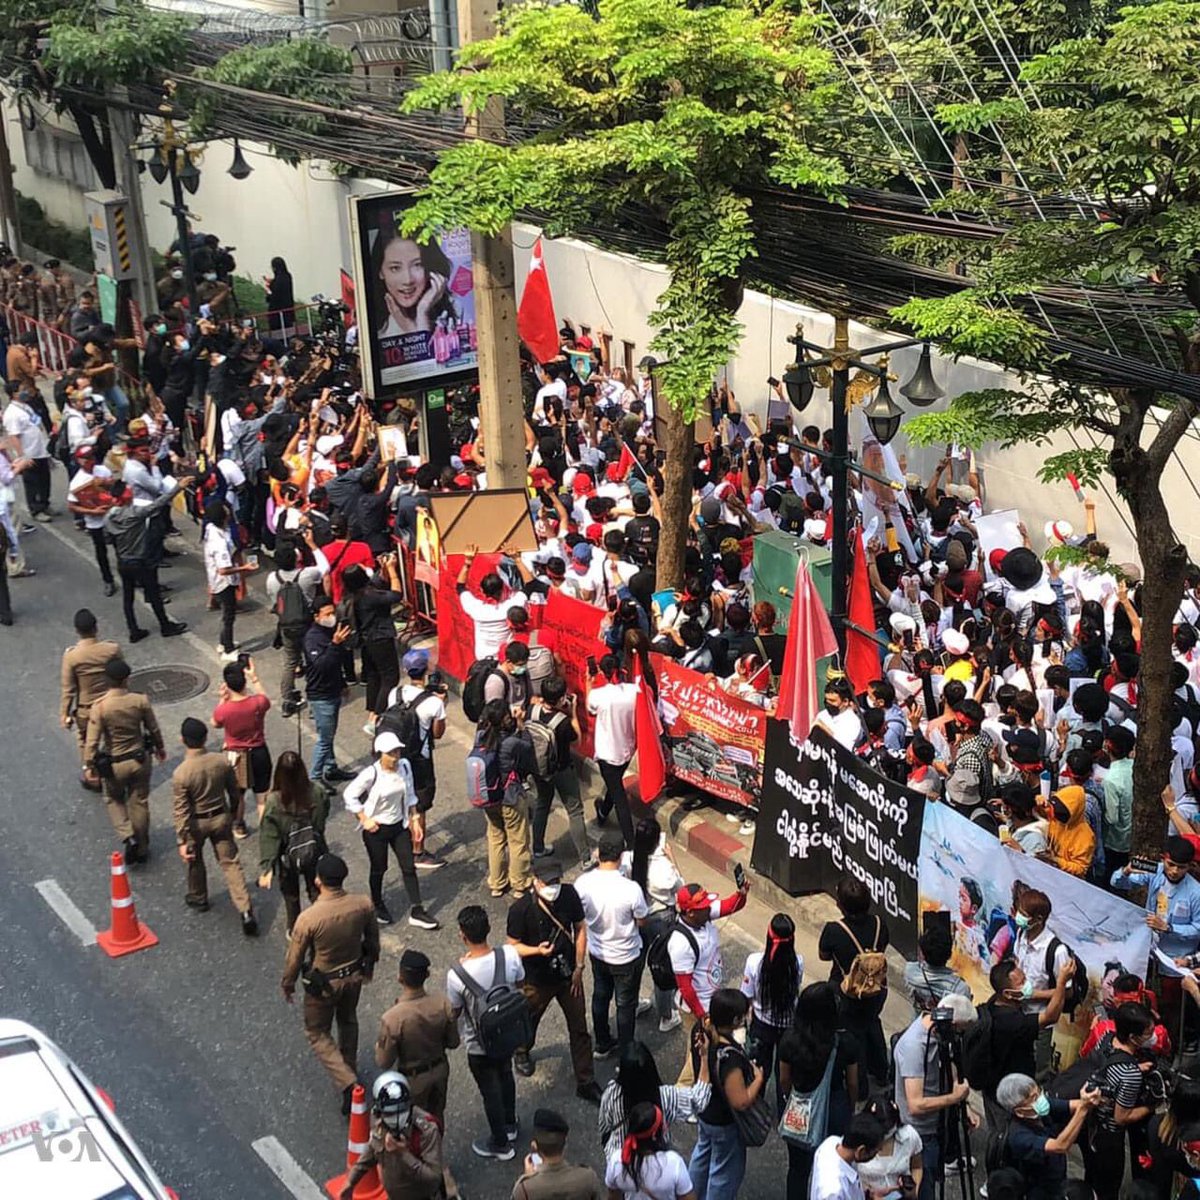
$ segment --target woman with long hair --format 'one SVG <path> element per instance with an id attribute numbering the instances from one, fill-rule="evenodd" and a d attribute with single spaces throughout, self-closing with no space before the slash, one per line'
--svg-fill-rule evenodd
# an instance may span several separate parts
<path id="1" fill-rule="evenodd" d="M 292 336 L 295 324 L 294 299 L 294 286 L 292 277 L 283 258 L 278 256 L 272 258 L 270 263 L 272 275 L 263 277 L 268 313 L 269 328 L 272 334 L 287 338 Z"/>
<path id="2" fill-rule="evenodd" d="M 288 938 L 300 910 L 299 884 L 303 877 L 310 904 L 316 897 L 316 861 L 325 850 L 324 833 L 329 810 L 329 797 L 325 788 L 311 780 L 304 761 L 295 751 L 287 750 L 280 754 L 275 765 L 272 789 L 268 792 L 259 830 L 260 859 L 258 883 L 259 888 L 269 888 L 276 872 L 285 905 Z M 309 826 L 312 831 L 313 850 L 302 855 L 296 843 L 309 840 L 303 833 Z M 302 872 L 296 869 L 288 854 L 289 838 L 293 841 L 293 855 L 310 863 Z"/>
<path id="3" fill-rule="evenodd" d="M 642 1041 L 634 1040 L 622 1047 L 615 1075 L 605 1088 L 601 1099 L 598 1120 L 599 1135 L 608 1158 L 619 1153 L 627 1133 L 626 1115 L 642 1104 L 656 1106 L 662 1111 L 664 1119 L 663 1140 L 669 1146 L 671 1139 L 670 1128 L 673 1123 L 688 1119 L 706 1108 L 711 1095 L 707 1056 L 702 1050 L 696 1081 L 688 1088 L 662 1082 L 656 1063 L 648 1047 Z"/>
<path id="4" fill-rule="evenodd" d="M 748 1034 L 748 1042 L 751 1055 L 769 1078 L 773 1070 L 776 1048 L 780 1040 L 793 1025 L 803 976 L 803 959 L 795 950 L 795 924 L 787 914 L 781 912 L 774 915 L 769 924 L 764 950 L 751 953 L 745 961 L 741 990 L 751 1002 L 751 1021 Z M 777 1097 L 783 1097 L 777 1076 Z"/>
<path id="5" fill-rule="evenodd" d="M 793 1026 L 780 1041 L 778 1049 L 779 1082 L 786 1098 L 792 1090 L 809 1093 L 819 1085 L 832 1053 L 833 1067 L 826 1134 L 842 1134 L 858 1099 L 860 1046 L 857 1038 L 842 1027 L 836 986 L 827 981 L 806 986 L 799 995 Z M 786 1200 L 807 1200 L 814 1151 L 789 1144 Z"/>
<path id="6" fill-rule="evenodd" d="M 374 315 L 380 337 L 397 337 L 407 333 L 423 332 L 433 334 L 439 316 L 457 316 L 449 289 L 450 261 L 436 243 L 422 244 L 404 236 L 389 222 L 376 238 L 371 257 L 371 273 L 376 301 Z"/>
<path id="7" fill-rule="evenodd" d="M 610 1197 L 620 1195 L 643 1200 L 695 1200 L 695 1192 L 684 1158 L 668 1146 L 666 1119 L 661 1108 L 649 1102 L 639 1104 L 630 1112 L 629 1131 L 618 1152 L 609 1156 L 605 1176 Z"/>
<path id="8" fill-rule="evenodd" d="M 675 896 L 685 882 L 676 865 L 667 839 L 653 814 L 639 820 L 635 827 L 632 851 L 624 851 L 620 870 L 641 887 L 647 903 L 648 915 L 641 929 L 643 942 L 647 950 L 657 937 L 674 926 L 676 919 Z M 664 989 L 654 986 L 654 1001 L 659 1020 L 659 1031 L 665 1033 L 681 1025 L 681 1019 L 675 1007 L 675 989 Z"/>
<path id="9" fill-rule="evenodd" d="M 1156 1195 L 1163 1196 L 1173 1195 L 1172 1186 L 1176 1174 L 1191 1182 L 1200 1179 L 1200 1080 L 1187 1074 L 1179 1074 L 1165 1113 L 1152 1117 L 1149 1123 L 1148 1145 L 1151 1159 L 1150 1176 L 1156 1187 Z M 1185 1197 L 1197 1195 L 1196 1183 L 1190 1182 L 1179 1195 Z"/>

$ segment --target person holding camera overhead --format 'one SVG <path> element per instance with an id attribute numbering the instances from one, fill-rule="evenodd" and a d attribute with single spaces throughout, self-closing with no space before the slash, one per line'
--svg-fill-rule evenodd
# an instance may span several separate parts
<path id="1" fill-rule="evenodd" d="M 529 1006 L 534 1037 L 541 1019 L 553 1000 L 557 1002 L 565 1018 L 578 1097 L 598 1105 L 602 1093 L 594 1078 L 593 1048 L 587 1025 L 584 1002 L 583 973 L 587 949 L 586 924 L 581 900 L 573 885 L 562 882 L 563 868 L 556 858 L 543 858 L 533 864 L 533 889 L 515 902 L 507 913 L 507 940 L 521 958 L 526 973 L 522 987 Z M 532 1045 L 516 1050 L 513 1060 L 513 1070 L 525 1077 L 533 1076 Z"/>

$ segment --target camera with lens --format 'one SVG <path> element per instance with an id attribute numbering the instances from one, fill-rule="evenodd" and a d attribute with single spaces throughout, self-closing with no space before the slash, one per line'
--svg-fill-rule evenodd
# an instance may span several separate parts
<path id="1" fill-rule="evenodd" d="M 569 955 L 561 950 L 555 950 L 546 960 L 550 971 L 553 975 L 563 980 L 568 980 L 572 978 L 573 970 Z"/>

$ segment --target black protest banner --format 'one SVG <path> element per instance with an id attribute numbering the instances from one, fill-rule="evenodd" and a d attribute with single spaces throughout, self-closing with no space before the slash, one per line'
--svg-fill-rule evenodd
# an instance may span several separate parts
<path id="1" fill-rule="evenodd" d="M 879 913 L 889 919 L 892 943 L 908 958 L 916 955 L 918 900 L 918 866 L 924 797 L 878 775 L 821 729 L 814 728 L 807 742 L 799 749 L 791 742 L 786 721 L 768 721 L 761 801 L 751 865 L 792 894 L 817 891 L 833 892 L 842 875 L 848 873 L 866 882 Z"/>

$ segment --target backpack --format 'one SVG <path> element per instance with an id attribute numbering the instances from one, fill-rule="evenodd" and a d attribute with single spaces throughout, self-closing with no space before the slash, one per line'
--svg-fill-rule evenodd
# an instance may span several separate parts
<path id="1" fill-rule="evenodd" d="M 529 684 L 530 696 L 536 696 L 541 695 L 542 684 L 549 678 L 556 674 L 556 667 L 553 653 L 549 648 L 531 642 L 528 646 L 529 654 L 526 677 Z"/>
<path id="2" fill-rule="evenodd" d="M 994 1172 L 1010 1166 L 1008 1159 L 1008 1143 L 1012 1122 L 1011 1117 L 1006 1120 L 1000 1129 L 994 1129 L 989 1131 L 985 1145 L 984 1160 L 986 1170 L 989 1175 Z"/>
<path id="3" fill-rule="evenodd" d="M 310 819 L 301 819 L 294 822 L 288 832 L 281 854 L 282 861 L 293 871 L 300 875 L 311 876 L 315 869 L 318 860 L 325 851 L 324 840 L 313 826 Z"/>
<path id="4" fill-rule="evenodd" d="M 465 716 L 474 723 L 479 721 L 485 704 L 484 691 L 487 681 L 493 674 L 500 673 L 498 660 L 493 655 L 474 661 L 469 669 L 461 691 L 462 708 Z"/>
<path id="5" fill-rule="evenodd" d="M 535 764 L 533 773 L 535 780 L 548 781 L 553 779 L 560 767 L 556 730 L 566 718 L 565 714 L 555 713 L 548 723 L 533 719 L 524 726 L 525 730 L 530 736 Z"/>
<path id="6" fill-rule="evenodd" d="M 311 624 L 313 619 L 313 611 L 297 580 L 283 581 L 275 601 L 274 608 L 279 630 L 293 637 L 301 636 Z"/>
<path id="7" fill-rule="evenodd" d="M 690 946 L 697 963 L 699 958 L 699 946 L 690 929 L 683 923 L 677 921 L 658 934 L 649 946 L 646 959 L 654 985 L 665 991 L 673 991 L 677 986 L 674 968 L 670 960 L 668 945 L 671 935 L 676 931 L 683 933 Z"/>
<path id="8" fill-rule="evenodd" d="M 1086 1000 L 1090 985 L 1085 965 L 1074 952 L 1056 937 L 1052 937 L 1047 949 L 1044 969 L 1052 989 L 1057 984 L 1054 972 L 1054 962 L 1057 949 L 1061 946 L 1066 947 L 1069 957 L 1075 962 L 1075 971 L 1068 984 L 1064 1006 L 1064 1011 L 1068 1016 L 1073 1016 L 1077 1008 Z"/>
<path id="9" fill-rule="evenodd" d="M 492 986 L 486 990 L 457 962 L 451 966 L 472 997 L 467 1006 L 468 1017 L 487 1058 L 501 1060 L 510 1058 L 516 1050 L 532 1046 L 534 1034 L 528 1002 L 520 989 L 507 982 L 505 957 L 502 947 L 494 948 L 494 970 Z"/>
<path id="10" fill-rule="evenodd" d="M 401 756 L 412 764 L 423 756 L 425 738 L 417 712 L 418 706 L 433 694 L 429 689 L 423 689 L 412 701 L 406 702 L 401 700 L 381 714 L 376 722 L 375 737 L 384 732 L 393 732 L 402 742 Z"/>
<path id="11" fill-rule="evenodd" d="M 466 757 L 466 792 L 468 801 L 473 807 L 482 808 L 500 802 L 502 798 L 499 770 L 498 756 L 496 752 L 477 747 Z"/>
<path id="12" fill-rule="evenodd" d="M 867 999 L 884 994 L 887 987 L 887 962 L 885 953 L 877 948 L 881 930 L 881 919 L 876 915 L 876 927 L 871 950 L 866 950 L 843 921 L 837 922 L 850 938 L 856 948 L 856 954 L 841 982 L 841 993 L 848 998 L 858 1000 Z"/>
<path id="13" fill-rule="evenodd" d="M 993 1038 L 994 1014 L 990 1003 L 977 1006 L 978 1021 L 969 1029 L 963 1040 L 963 1065 L 966 1078 L 975 1089 L 984 1092 L 991 1092 L 999 1081 L 994 1056 Z"/>

